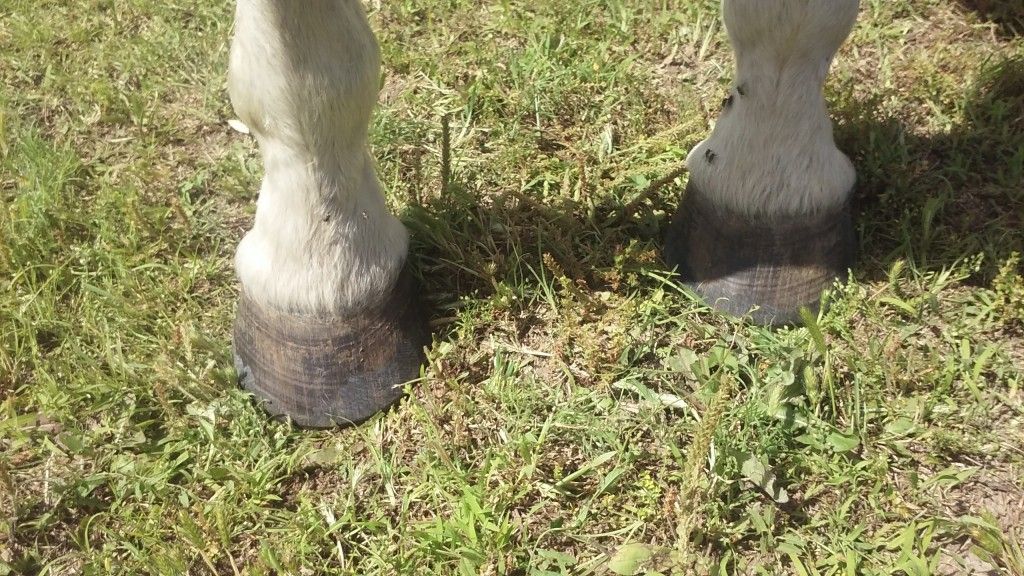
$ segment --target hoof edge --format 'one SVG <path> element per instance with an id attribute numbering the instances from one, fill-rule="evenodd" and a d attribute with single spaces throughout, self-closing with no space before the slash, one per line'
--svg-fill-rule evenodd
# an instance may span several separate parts
<path id="1" fill-rule="evenodd" d="M 801 324 L 800 309 L 806 308 L 815 314 L 820 308 L 821 294 L 837 280 L 844 280 L 854 258 L 856 240 L 849 203 L 828 213 L 770 219 L 759 219 L 723 210 L 690 184 L 670 225 L 666 239 L 665 257 L 668 264 L 677 268 L 683 282 L 714 308 L 729 315 L 749 317 L 755 323 L 767 326 Z"/>
<path id="2" fill-rule="evenodd" d="M 389 297 L 380 305 L 354 315 L 330 317 L 290 313 L 259 305 L 243 291 L 240 297 L 234 330 L 234 360 L 242 386 L 256 395 L 271 416 L 289 419 L 300 427 L 323 428 L 360 423 L 390 406 L 402 396 L 402 385 L 418 377 L 424 358 L 423 348 L 430 343 L 430 336 L 411 274 L 404 270 Z"/>

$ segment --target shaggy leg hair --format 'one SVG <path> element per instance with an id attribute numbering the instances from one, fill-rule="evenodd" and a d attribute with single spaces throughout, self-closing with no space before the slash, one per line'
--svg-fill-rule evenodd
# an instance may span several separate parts
<path id="1" fill-rule="evenodd" d="M 258 200 L 255 224 L 238 247 L 235 265 L 243 289 L 256 303 L 291 312 L 341 314 L 372 306 L 389 293 L 405 261 L 408 241 L 404 227 L 386 208 L 367 143 L 367 130 L 379 87 L 380 62 L 377 44 L 359 0 L 238 0 L 228 86 L 235 110 L 256 136 L 264 159 L 265 175 Z"/>
<path id="2" fill-rule="evenodd" d="M 834 211 L 844 204 L 855 183 L 855 171 L 849 159 L 835 147 L 822 89 L 833 57 L 852 29 L 858 10 L 858 0 L 724 0 L 723 15 L 736 58 L 736 82 L 711 136 L 694 148 L 687 160 L 692 183 L 715 203 L 738 213 L 754 216 L 801 215 Z"/>

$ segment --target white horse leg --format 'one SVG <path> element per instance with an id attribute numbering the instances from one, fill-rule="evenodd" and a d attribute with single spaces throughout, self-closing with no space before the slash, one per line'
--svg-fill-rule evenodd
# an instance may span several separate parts
<path id="1" fill-rule="evenodd" d="M 680 270 L 684 280 L 718 309 L 740 316 L 752 312 L 753 320 L 765 324 L 799 323 L 799 308 L 817 309 L 822 290 L 845 274 L 852 260 L 854 239 L 848 203 L 856 178 L 852 162 L 835 147 L 822 89 L 831 61 L 855 23 L 859 0 L 723 0 L 723 15 L 736 58 L 736 82 L 712 134 L 692 151 L 688 159 L 690 183 L 667 237 L 666 259 Z"/>
<path id="2" fill-rule="evenodd" d="M 266 166 L 253 227 L 238 246 L 235 263 L 242 290 L 235 330 L 236 363 L 244 385 L 264 401 L 272 414 L 289 417 L 302 426 L 321 426 L 362 420 L 393 402 L 401 393 L 399 386 L 417 375 L 427 331 L 404 268 L 408 239 L 402 224 L 387 211 L 367 144 L 367 130 L 379 87 L 379 50 L 359 0 L 238 0 L 229 74 L 229 90 L 235 110 L 256 137 Z"/>

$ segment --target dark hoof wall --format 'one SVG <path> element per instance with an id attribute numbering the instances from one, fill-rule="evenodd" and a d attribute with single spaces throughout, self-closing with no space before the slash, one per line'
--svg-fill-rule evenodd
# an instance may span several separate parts
<path id="1" fill-rule="evenodd" d="M 430 343 L 430 334 L 410 273 L 402 273 L 390 297 L 380 306 L 351 317 L 325 317 L 287 313 L 260 306 L 241 292 L 234 331 L 235 365 L 244 388 L 254 393 L 272 416 L 291 419 L 297 426 L 319 428 L 359 423 L 391 405 L 401 397 L 403 384 L 417 378 L 424 359 L 423 347 Z"/>
<path id="2" fill-rule="evenodd" d="M 845 279 L 853 261 L 856 241 L 849 206 L 828 214 L 781 218 L 773 221 L 756 219 L 724 210 L 714 205 L 690 184 L 670 226 L 666 240 L 665 258 L 668 264 L 677 268 L 682 280 L 707 302 L 718 310 L 734 316 L 747 316 L 760 325 L 777 326 L 801 323 L 800 309 L 805 308 L 815 314 L 819 310 L 822 292 L 837 280 Z"/>

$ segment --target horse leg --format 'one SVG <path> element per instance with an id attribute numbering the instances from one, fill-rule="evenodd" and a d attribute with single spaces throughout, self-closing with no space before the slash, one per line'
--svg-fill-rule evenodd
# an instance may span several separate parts
<path id="1" fill-rule="evenodd" d="M 801 307 L 816 311 L 823 290 L 847 273 L 853 257 L 855 241 L 849 204 L 856 177 L 852 162 L 835 146 L 822 88 L 832 60 L 855 23 L 859 0 L 723 0 L 723 15 L 736 60 L 736 82 L 710 138 L 697 145 L 686 160 L 691 174 L 689 185 L 671 225 L 666 242 L 666 258 L 697 293 L 718 309 L 734 315 L 750 314 L 756 323 L 775 325 L 799 322 Z"/>
<path id="2" fill-rule="evenodd" d="M 234 334 L 235 363 L 244 386 L 264 402 L 270 414 L 290 418 L 299 425 L 317 427 L 361 421 L 394 402 L 401 394 L 401 385 L 417 376 L 429 333 L 405 264 L 408 242 L 404 226 L 388 212 L 368 149 L 367 130 L 379 87 L 379 50 L 359 0 L 238 0 L 228 79 L 231 99 L 237 114 L 257 138 L 265 169 L 253 226 L 237 248 L 235 265 L 241 288 Z"/>

